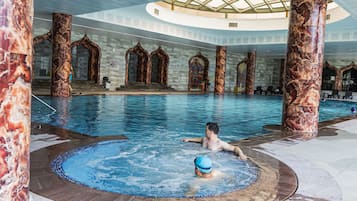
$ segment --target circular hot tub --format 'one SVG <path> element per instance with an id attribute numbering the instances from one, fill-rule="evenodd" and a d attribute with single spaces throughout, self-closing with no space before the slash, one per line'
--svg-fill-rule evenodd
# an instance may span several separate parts
<path id="1" fill-rule="evenodd" d="M 116 193 L 149 197 L 200 197 L 215 196 L 234 191 L 246 188 L 257 180 L 259 171 L 256 165 L 248 161 L 241 161 L 234 154 L 225 152 L 214 152 L 201 148 L 199 144 L 181 143 L 172 143 L 164 144 L 159 142 L 152 144 L 147 144 L 114 140 L 101 142 L 73 150 L 60 155 L 52 161 L 51 167 L 56 174 L 72 182 L 100 190 Z M 219 172 L 219 176 L 209 179 L 196 178 L 194 171 L 194 166 L 193 159 L 199 155 L 204 155 L 209 157 L 213 162 L 213 167 L 214 171 Z"/>

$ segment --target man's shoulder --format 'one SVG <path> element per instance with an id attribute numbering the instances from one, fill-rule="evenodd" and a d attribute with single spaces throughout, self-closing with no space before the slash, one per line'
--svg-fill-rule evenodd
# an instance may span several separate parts
<path id="1" fill-rule="evenodd" d="M 219 138 L 218 137 L 218 141 L 217 139 L 218 143 L 223 144 L 227 144 L 229 143 L 225 141 Z"/>
<path id="2" fill-rule="evenodd" d="M 225 141 L 220 139 L 218 139 L 218 143 L 221 148 L 225 149 L 232 146 L 232 145 Z"/>

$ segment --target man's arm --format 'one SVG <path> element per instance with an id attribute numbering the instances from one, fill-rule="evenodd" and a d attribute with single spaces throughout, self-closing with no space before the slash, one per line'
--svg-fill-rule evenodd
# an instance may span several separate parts
<path id="1" fill-rule="evenodd" d="M 243 152 L 238 146 L 234 146 L 226 142 L 223 142 L 222 140 L 222 147 L 224 151 L 229 151 L 233 152 L 238 156 L 239 156 L 241 160 L 247 160 L 247 157 Z"/>
<path id="2" fill-rule="evenodd" d="M 199 138 L 185 138 L 181 141 L 185 142 L 189 142 L 202 143 L 203 142 L 203 138 L 201 137 Z"/>
<path id="3" fill-rule="evenodd" d="M 234 153 L 239 156 L 241 160 L 247 160 L 247 156 L 243 153 L 243 151 L 237 146 L 230 145 L 234 147 Z"/>

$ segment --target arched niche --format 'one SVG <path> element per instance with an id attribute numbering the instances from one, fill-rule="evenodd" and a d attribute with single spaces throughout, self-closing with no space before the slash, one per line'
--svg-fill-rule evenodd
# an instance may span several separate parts
<path id="1" fill-rule="evenodd" d="M 353 61 L 351 64 L 342 68 L 341 67 L 342 83 L 342 90 L 348 91 L 357 92 L 357 66 Z"/>
<path id="2" fill-rule="evenodd" d="M 246 84 L 247 65 L 247 58 L 245 58 L 245 59 L 238 63 L 236 67 L 237 68 L 236 75 L 236 81 L 235 88 L 234 92 L 237 93 L 243 93 L 245 92 Z"/>
<path id="3" fill-rule="evenodd" d="M 208 59 L 199 53 L 199 54 L 194 56 L 189 59 L 189 74 L 188 87 L 188 91 L 201 91 L 205 92 L 207 90 L 208 84 L 208 71 L 209 63 Z"/>
<path id="4" fill-rule="evenodd" d="M 139 83 L 150 84 L 151 82 L 151 61 L 148 52 L 144 49 L 142 47 L 140 43 L 136 43 L 138 44 L 132 48 L 128 49 L 125 55 L 126 67 L 125 84 L 128 85 Z"/>
<path id="5" fill-rule="evenodd" d="M 42 35 L 36 36 L 33 40 L 33 79 L 36 80 L 44 80 L 42 79 L 50 80 L 51 78 L 52 64 L 52 34 L 50 30 L 48 33 Z"/>
<path id="6" fill-rule="evenodd" d="M 154 51 L 150 54 L 151 62 L 151 83 L 158 83 L 166 87 L 167 85 L 168 73 L 168 69 L 169 57 L 165 51 L 160 47 L 158 49 Z"/>
<path id="7" fill-rule="evenodd" d="M 71 43 L 72 59 L 73 76 L 73 80 L 83 80 L 94 81 L 95 83 L 99 83 L 100 62 L 101 52 L 100 46 L 90 40 L 86 34 L 82 39 Z"/>
<path id="8" fill-rule="evenodd" d="M 331 65 L 327 62 L 326 61 L 323 67 L 322 76 L 322 84 L 321 89 L 324 90 L 332 90 L 336 88 L 335 85 L 336 87 L 337 69 L 337 68 Z"/>

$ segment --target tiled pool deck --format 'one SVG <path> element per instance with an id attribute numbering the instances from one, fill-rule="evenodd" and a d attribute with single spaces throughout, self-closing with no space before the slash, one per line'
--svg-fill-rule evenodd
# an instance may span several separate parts
<path id="1" fill-rule="evenodd" d="M 109 139 L 125 139 L 125 136 L 107 137 L 103 138 L 97 137 L 89 137 L 66 130 L 46 125 L 33 124 L 32 134 L 31 171 L 30 190 L 35 193 L 51 200 L 96 200 L 100 201 L 113 200 L 119 201 L 124 200 L 193 200 L 216 201 L 285 200 L 305 200 L 322 201 L 326 200 L 337 201 L 356 201 L 357 197 L 354 193 L 354 188 L 357 184 L 357 155 L 353 152 L 357 143 L 357 120 L 353 117 L 346 117 L 320 124 L 319 136 L 308 140 L 281 132 L 277 126 L 268 126 L 273 132 L 267 135 L 231 143 L 241 145 L 252 161 L 260 167 L 260 173 L 258 181 L 245 189 L 215 197 L 201 198 L 164 198 L 160 199 L 154 198 L 148 198 L 117 194 L 97 190 L 71 183 L 61 178 L 51 171 L 50 162 L 58 155 L 74 148 Z M 32 200 L 46 200 L 33 195 Z M 44 146 L 59 143 L 52 146 L 46 147 Z"/>

